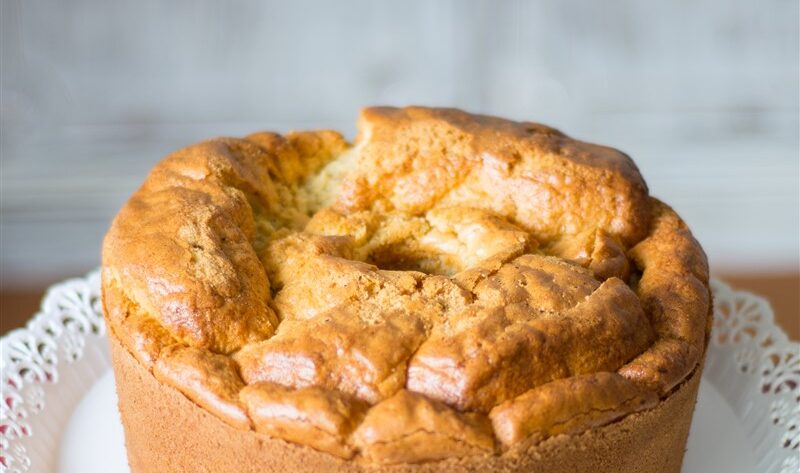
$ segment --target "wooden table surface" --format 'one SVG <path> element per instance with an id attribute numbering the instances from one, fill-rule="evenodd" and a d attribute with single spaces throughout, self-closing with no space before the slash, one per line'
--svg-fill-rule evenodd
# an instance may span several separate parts
<path id="1" fill-rule="evenodd" d="M 768 299 L 774 308 L 777 322 L 793 340 L 800 340 L 800 272 L 791 274 L 778 274 L 760 275 L 734 274 L 718 276 L 735 288 L 742 289 L 761 295 Z M 21 327 L 36 312 L 45 288 L 26 290 L 0 291 L 0 333 L 4 334 L 14 328 Z"/>

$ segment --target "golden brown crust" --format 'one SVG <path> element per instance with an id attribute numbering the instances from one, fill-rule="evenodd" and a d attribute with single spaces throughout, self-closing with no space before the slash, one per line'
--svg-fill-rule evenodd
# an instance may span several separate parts
<path id="1" fill-rule="evenodd" d="M 349 435 L 362 418 L 367 409 L 365 404 L 336 392 L 316 387 L 293 389 L 270 383 L 256 383 L 243 388 L 239 396 L 246 405 L 257 431 L 274 437 L 309 445 L 315 449 L 345 458 L 351 457 L 354 452 L 348 441 Z"/>
<path id="2" fill-rule="evenodd" d="M 441 204 L 460 205 L 488 209 L 521 225 L 542 240 L 546 241 L 594 227 L 604 229 L 627 244 L 634 243 L 644 236 L 649 220 L 646 186 L 632 160 L 615 149 L 576 141 L 553 129 L 537 124 L 516 122 L 449 109 L 375 107 L 364 110 L 359 123 L 359 139 L 368 142 L 363 152 L 366 156 L 356 173 L 345 181 L 338 205 L 346 209 L 365 208 L 378 198 L 386 199 L 396 208 L 415 214 Z"/>
<path id="3" fill-rule="evenodd" d="M 629 278 L 630 264 L 624 246 L 602 229 L 593 229 L 578 235 L 565 237 L 555 242 L 546 249 L 549 253 L 574 262 L 589 269 L 600 279 L 607 279 L 611 277 L 616 277 L 625 281 Z"/>
<path id="4" fill-rule="evenodd" d="M 495 406 L 532 388 L 558 379 L 598 371 L 614 370 L 643 350 L 651 342 L 652 335 L 643 312 L 633 292 L 618 279 L 610 279 L 569 309 L 550 312 L 540 306 L 531 311 L 527 304 L 504 298 L 503 303 L 490 309 L 480 308 L 457 315 L 441 326 L 417 352 L 409 365 L 409 389 L 443 401 L 459 409 L 487 412 Z M 558 301 L 570 300 L 560 291 L 549 296 Z M 540 303 L 548 301 L 540 292 L 529 302 Z M 506 282 L 506 287 L 519 288 L 514 280 Z M 494 276 L 483 281 L 492 282 Z"/>
<path id="5" fill-rule="evenodd" d="M 354 433 L 354 443 L 359 449 L 363 457 L 372 462 L 381 464 L 404 463 L 417 463 L 441 459 L 453 456 L 464 456 L 485 454 L 494 451 L 494 439 L 488 419 L 484 416 L 472 413 L 458 413 L 446 406 L 409 391 L 402 390 L 369 411 L 365 419 Z"/>
<path id="6" fill-rule="evenodd" d="M 492 430 L 484 415 L 506 406 L 495 427 L 512 425 L 511 434 L 497 432 L 503 452 L 557 434 L 561 425 L 571 433 L 595 428 L 653 404 L 654 396 L 667 397 L 701 362 L 708 334 L 710 305 L 706 256 L 672 209 L 652 198 L 631 159 L 616 150 L 576 141 L 551 128 L 450 110 L 371 108 L 362 113 L 356 146 L 351 148 L 336 132 L 258 133 L 243 139 L 216 139 L 181 150 L 163 160 L 117 216 L 103 244 L 103 302 L 111 331 L 146 369 L 228 424 L 305 444 L 340 457 L 383 463 L 433 460 L 447 456 L 494 455 L 480 436 Z M 275 416 L 275 412 L 296 412 L 295 418 Z"/>
<path id="7" fill-rule="evenodd" d="M 493 408 L 490 414 L 495 434 L 502 443 L 512 445 L 526 438 L 542 439 L 556 435 L 580 433 L 588 427 L 596 427 L 608 424 L 620 417 L 634 412 L 653 407 L 659 399 L 653 392 L 644 390 L 617 374 L 605 372 L 599 372 L 558 380 L 530 390 L 515 398 Z"/>
<path id="8" fill-rule="evenodd" d="M 637 292 L 647 312 L 658 339 L 652 347 L 620 370 L 621 374 L 662 395 L 668 392 L 685 378 L 701 360 L 706 346 L 712 310 L 710 290 L 708 286 L 709 271 L 705 254 L 686 226 L 672 209 L 655 199 L 651 199 L 654 217 L 650 234 L 630 251 L 630 256 L 642 273 L 638 283 Z"/>
<path id="9" fill-rule="evenodd" d="M 106 319 L 109 323 L 110 327 L 140 362 L 151 370 L 162 350 L 177 343 L 159 321 L 151 317 L 125 296 L 116 283 L 112 273 L 108 268 L 103 268 L 102 300 Z"/>
<path id="10" fill-rule="evenodd" d="M 111 334 L 110 346 L 131 473 L 194 473 L 201 471 L 220 473 L 315 473 L 319 472 L 360 473 L 482 473 L 486 472 L 509 473 L 679 473 L 701 376 L 698 369 L 674 392 L 651 409 L 625 416 L 616 422 L 575 435 L 557 435 L 542 442 L 522 441 L 499 454 L 471 455 L 421 463 L 396 463 L 377 466 L 355 459 L 348 461 L 313 448 L 257 433 L 235 429 L 196 405 L 176 390 L 160 383 Z"/>
<path id="11" fill-rule="evenodd" d="M 239 393 L 244 384 L 238 374 L 236 365 L 231 359 L 225 356 L 211 353 L 200 348 L 172 346 L 162 351 L 153 369 L 154 376 L 160 381 L 177 389 L 200 406 L 211 412 L 227 423 L 239 429 L 249 430 L 252 425 L 239 399 Z"/>
<path id="12" fill-rule="evenodd" d="M 287 185 L 312 171 L 345 144 L 340 135 L 325 132 L 293 135 L 286 140 L 277 138 L 269 151 L 249 141 L 232 139 L 212 140 L 178 151 L 155 167 L 145 183 L 119 213 L 104 242 L 104 267 L 110 270 L 105 276 L 120 281 L 126 295 L 159 321 L 175 338 L 185 343 L 227 354 L 247 343 L 264 339 L 273 333 L 278 320 L 269 305 L 269 283 L 256 251 L 258 220 L 264 215 L 287 226 L 302 225 L 307 218 L 298 208 Z M 300 156 L 302 150 L 311 154 Z"/>

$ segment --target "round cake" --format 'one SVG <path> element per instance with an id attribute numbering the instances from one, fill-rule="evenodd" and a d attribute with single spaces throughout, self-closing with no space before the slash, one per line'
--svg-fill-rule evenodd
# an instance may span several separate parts
<path id="1" fill-rule="evenodd" d="M 120 407 L 131 473 L 396 472 L 679 472 L 693 412 L 711 320 L 707 259 L 685 224 L 671 208 L 652 197 L 633 160 L 617 150 L 575 140 L 552 128 L 447 109 L 374 107 L 362 111 L 354 145 L 334 131 L 257 133 L 241 139 L 217 138 L 175 152 L 160 162 L 115 218 L 103 244 L 102 291 Z"/>

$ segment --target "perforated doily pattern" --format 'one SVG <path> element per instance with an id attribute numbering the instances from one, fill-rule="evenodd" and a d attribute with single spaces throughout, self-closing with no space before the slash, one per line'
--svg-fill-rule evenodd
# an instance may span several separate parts
<path id="1" fill-rule="evenodd" d="M 0 472 L 16 473 L 27 472 L 44 472 L 43 465 L 33 464 L 37 456 L 31 451 L 40 440 L 55 443 L 51 432 L 41 432 L 37 430 L 37 419 L 47 415 L 47 406 L 73 396 L 76 403 L 81 397 L 67 394 L 62 398 L 54 399 L 61 394 L 53 388 L 59 383 L 60 376 L 67 372 L 68 365 L 78 365 L 83 360 L 87 344 L 104 349 L 104 339 L 105 329 L 100 298 L 100 278 L 97 270 L 84 277 L 68 280 L 52 287 L 47 292 L 42 304 L 40 312 L 33 317 L 24 328 L 13 331 L 0 340 L 0 365 L 2 388 L 2 403 L 0 407 Z M 80 370 L 89 376 L 94 370 Z M 106 367 L 111 365 L 106 358 Z M 86 379 L 89 384 L 95 379 Z"/>
<path id="2" fill-rule="evenodd" d="M 61 376 L 83 376 L 86 389 L 110 366 L 103 336 L 105 331 L 100 301 L 98 272 L 92 272 L 87 276 L 66 281 L 51 288 L 44 299 L 41 310 L 23 329 L 15 330 L 0 340 L 2 396 L 0 407 L 0 472 L 16 473 L 47 470 L 48 466 L 36 463 L 43 449 L 56 448 L 57 435 L 41 426 L 50 409 L 73 407 L 82 393 L 63 393 L 55 389 Z M 725 398 L 740 420 L 755 450 L 758 471 L 770 473 L 796 473 L 800 467 L 800 344 L 790 341 L 775 324 L 772 309 L 764 299 L 748 293 L 734 290 L 720 281 L 712 281 L 715 298 L 715 321 L 704 374 Z"/>
<path id="3" fill-rule="evenodd" d="M 720 281 L 712 280 L 715 316 L 704 376 L 715 385 L 739 418 L 748 438 L 756 449 L 757 471 L 766 472 L 795 473 L 800 470 L 800 344 L 790 341 L 782 330 L 775 325 L 773 310 L 765 299 L 746 292 L 734 290 Z"/>

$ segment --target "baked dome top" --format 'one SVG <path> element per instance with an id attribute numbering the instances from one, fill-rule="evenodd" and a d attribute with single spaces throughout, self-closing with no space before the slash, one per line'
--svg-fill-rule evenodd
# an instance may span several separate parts
<path id="1" fill-rule="evenodd" d="M 177 151 L 160 162 L 116 217 L 103 243 L 103 302 L 111 331 L 157 378 L 229 424 L 361 461 L 384 463 L 429 461 L 452 456 L 499 453 L 523 441 L 536 442 L 560 433 L 578 433 L 655 405 L 696 368 L 704 352 L 711 317 L 707 261 L 701 248 L 675 212 L 652 197 L 631 158 L 615 149 L 576 141 L 552 128 L 446 109 L 377 107 L 363 110 L 354 147 L 335 131 L 259 133 L 240 139 L 214 139 Z"/>

